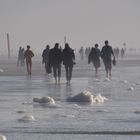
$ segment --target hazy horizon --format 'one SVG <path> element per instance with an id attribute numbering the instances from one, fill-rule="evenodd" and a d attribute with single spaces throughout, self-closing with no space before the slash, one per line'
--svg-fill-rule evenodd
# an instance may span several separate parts
<path id="1" fill-rule="evenodd" d="M 140 1 L 138 0 L 89 0 L 10 0 L 0 0 L 0 10 L 1 8 L 0 17 L 1 21 L 0 30 L 0 46 L 3 53 L 7 48 L 6 33 L 9 33 L 10 37 L 10 43 L 12 51 L 17 51 L 20 46 L 25 47 L 28 45 L 30 45 L 32 49 L 37 52 L 41 52 L 45 48 L 46 44 L 50 44 L 51 48 L 53 47 L 55 42 L 58 42 L 63 48 L 64 42 L 64 36 L 66 36 L 68 42 L 72 48 L 78 48 L 82 46 L 86 47 L 93 46 L 97 42 L 101 48 L 104 44 L 104 40 L 109 40 L 110 44 L 114 47 L 123 47 L 122 43 L 126 42 L 126 47 L 131 48 L 129 47 L 139 48 L 139 44 L 140 28 L 139 29 L 140 21 Z"/>

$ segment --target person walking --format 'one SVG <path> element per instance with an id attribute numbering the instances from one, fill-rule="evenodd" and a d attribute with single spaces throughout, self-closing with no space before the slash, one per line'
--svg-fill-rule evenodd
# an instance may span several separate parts
<path id="1" fill-rule="evenodd" d="M 95 48 L 92 48 L 88 57 L 88 63 L 89 65 L 91 61 L 92 62 L 94 67 L 95 67 L 95 75 L 96 77 L 98 73 L 98 69 L 100 66 L 100 57 L 99 59 L 100 55 L 100 50 L 98 48 L 98 44 L 95 44 Z"/>
<path id="2" fill-rule="evenodd" d="M 24 60 L 24 55 L 25 51 L 23 47 L 21 50 L 21 66 L 24 66 L 25 65 Z"/>
<path id="3" fill-rule="evenodd" d="M 121 50 L 121 57 L 123 60 L 125 52 L 124 48 L 123 47 Z"/>
<path id="4" fill-rule="evenodd" d="M 26 59 L 27 72 L 29 76 L 30 74 L 31 76 L 32 68 L 32 58 L 34 55 L 34 53 L 30 50 L 30 46 L 28 45 L 27 44 L 27 49 L 24 54 L 24 59 Z"/>
<path id="5" fill-rule="evenodd" d="M 84 58 L 84 50 L 83 46 L 82 46 L 79 51 L 79 53 L 82 61 Z"/>
<path id="6" fill-rule="evenodd" d="M 17 66 L 20 66 L 18 65 L 22 66 L 22 47 L 20 46 L 18 51 L 18 55 Z"/>
<path id="7" fill-rule="evenodd" d="M 105 41 L 105 46 L 102 47 L 101 53 L 101 57 L 102 57 L 106 72 L 106 77 L 110 79 L 111 79 L 111 75 L 112 63 L 112 55 L 114 58 L 113 59 L 115 60 L 115 56 L 112 48 L 109 44 L 108 40 Z"/>
<path id="8" fill-rule="evenodd" d="M 47 74 L 51 73 L 51 68 L 49 64 L 49 58 L 50 46 L 48 45 L 47 44 L 46 49 L 43 50 L 42 57 L 42 63 L 44 64 L 45 62 L 45 69 Z"/>
<path id="9" fill-rule="evenodd" d="M 75 64 L 75 57 L 74 50 L 71 49 L 68 43 L 67 44 L 66 42 L 65 47 L 62 53 L 63 59 L 63 63 L 65 67 L 66 75 L 67 84 L 71 84 L 70 83 L 72 76 L 73 65 Z"/>
<path id="10" fill-rule="evenodd" d="M 52 66 L 53 70 L 53 72 L 56 84 L 58 84 L 56 83 L 60 84 L 61 70 L 62 57 L 62 53 L 59 47 L 59 43 L 55 43 L 55 44 L 54 48 L 51 49 L 49 55 L 49 65 Z"/>

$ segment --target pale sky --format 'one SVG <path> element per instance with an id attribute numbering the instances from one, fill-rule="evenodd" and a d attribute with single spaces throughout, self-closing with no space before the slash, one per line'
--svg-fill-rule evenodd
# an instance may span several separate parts
<path id="1" fill-rule="evenodd" d="M 0 46 L 1 50 L 5 49 L 7 45 L 6 38 L 6 33 L 9 33 L 10 37 L 10 44 L 12 49 L 18 50 L 19 46 L 25 47 L 29 44 L 34 51 L 41 52 L 45 48 L 46 44 L 50 44 L 51 49 L 57 41 L 63 48 L 64 42 L 64 36 L 66 36 L 68 42 L 72 48 L 78 48 L 82 46 L 87 47 L 92 46 L 96 43 L 98 43 L 101 49 L 105 40 L 109 40 L 111 47 L 122 47 L 123 42 L 126 42 L 127 47 L 139 47 L 140 41 L 140 0 L 0 0 Z"/>

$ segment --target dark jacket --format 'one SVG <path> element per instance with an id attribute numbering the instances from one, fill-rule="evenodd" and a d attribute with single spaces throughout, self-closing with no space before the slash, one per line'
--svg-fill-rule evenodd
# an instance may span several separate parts
<path id="1" fill-rule="evenodd" d="M 93 62 L 95 62 L 100 61 L 98 52 L 97 52 L 95 48 L 92 48 L 89 55 L 88 59 L 88 63 Z"/>
<path id="2" fill-rule="evenodd" d="M 43 60 L 41 61 L 44 63 L 48 63 L 49 61 L 49 51 L 51 50 L 46 48 L 43 52 L 42 55 Z"/>
<path id="3" fill-rule="evenodd" d="M 114 54 L 111 46 L 104 46 L 101 51 L 101 55 L 102 59 L 106 61 L 111 60 L 111 55 L 115 56 L 114 55 Z"/>
<path id="4" fill-rule="evenodd" d="M 63 53 L 62 57 L 63 55 L 63 64 L 69 66 L 73 65 L 74 63 L 75 65 L 75 56 L 74 52 L 71 48 L 68 47 L 64 48 L 62 55 Z"/>
<path id="5" fill-rule="evenodd" d="M 51 66 L 56 65 L 57 65 L 61 64 L 62 60 L 62 53 L 60 49 L 55 47 L 54 48 L 50 50 L 49 55 L 49 63 Z"/>

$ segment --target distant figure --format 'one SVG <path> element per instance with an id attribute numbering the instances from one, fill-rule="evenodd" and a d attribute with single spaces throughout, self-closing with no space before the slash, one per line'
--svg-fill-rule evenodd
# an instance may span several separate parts
<path id="1" fill-rule="evenodd" d="M 24 52 L 25 52 L 24 48 L 22 48 L 21 53 L 21 66 L 24 66 L 25 65 L 24 60 Z"/>
<path id="2" fill-rule="evenodd" d="M 51 67 L 52 65 L 54 77 L 56 82 L 57 83 L 55 84 L 60 83 L 61 71 L 61 67 L 62 57 L 62 53 L 59 47 L 59 43 L 56 43 L 54 47 L 54 48 L 51 49 L 49 55 L 49 63 Z"/>
<path id="3" fill-rule="evenodd" d="M 121 52 L 121 58 L 124 58 L 125 51 L 122 47 Z"/>
<path id="4" fill-rule="evenodd" d="M 27 72 L 29 76 L 30 74 L 31 76 L 32 64 L 32 58 L 34 55 L 34 53 L 30 50 L 30 46 L 28 45 L 27 44 L 27 49 L 24 54 L 24 59 L 26 59 Z"/>
<path id="5" fill-rule="evenodd" d="M 71 84 L 70 83 L 72 76 L 73 65 L 75 64 L 75 57 L 74 50 L 71 49 L 68 43 L 67 44 L 66 42 L 65 47 L 62 54 L 63 58 L 63 63 L 65 67 L 66 72 L 66 76 L 67 84 Z"/>
<path id="6" fill-rule="evenodd" d="M 46 49 L 43 50 L 42 57 L 42 63 L 44 64 L 45 62 L 45 69 L 47 74 L 51 73 L 51 68 L 49 64 L 49 58 L 50 46 L 48 45 L 47 44 Z"/>
<path id="7" fill-rule="evenodd" d="M 95 44 L 95 48 L 92 48 L 89 55 L 88 59 L 88 63 L 89 65 L 91 61 L 92 62 L 95 68 L 95 75 L 96 77 L 98 73 L 98 69 L 100 66 L 100 57 L 99 59 L 100 55 L 100 50 L 98 48 L 98 44 Z"/>
<path id="8" fill-rule="evenodd" d="M 120 51 L 119 48 L 117 48 L 113 50 L 114 54 L 117 59 L 119 58 Z"/>
<path id="9" fill-rule="evenodd" d="M 17 66 L 21 65 L 20 66 L 23 64 L 22 63 L 22 47 L 20 46 L 18 51 L 18 55 Z"/>
<path id="10" fill-rule="evenodd" d="M 85 55 L 87 59 L 88 59 L 90 51 L 91 51 L 91 48 L 89 47 L 85 49 Z"/>
<path id="11" fill-rule="evenodd" d="M 82 46 L 79 51 L 81 58 L 82 61 L 84 58 L 84 50 Z"/>
<path id="12" fill-rule="evenodd" d="M 112 61 L 111 54 L 114 58 L 115 60 L 115 56 L 111 46 L 108 45 L 108 41 L 106 39 L 105 43 L 105 47 L 104 45 L 101 51 L 101 56 L 103 60 L 104 66 L 105 64 L 106 76 L 107 78 L 111 79 L 111 73 L 112 65 Z"/>

